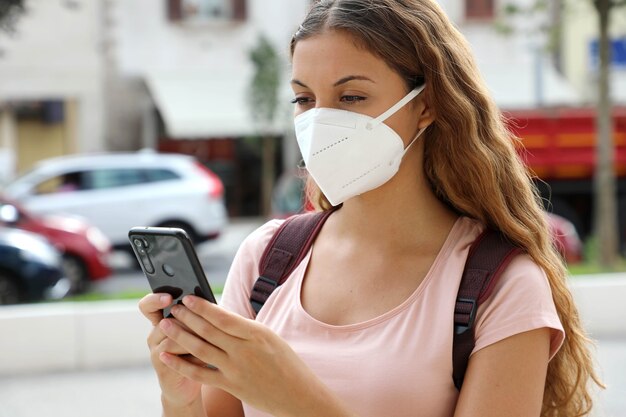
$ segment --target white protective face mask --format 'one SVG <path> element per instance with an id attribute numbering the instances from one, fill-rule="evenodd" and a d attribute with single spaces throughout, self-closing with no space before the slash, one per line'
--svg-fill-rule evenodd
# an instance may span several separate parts
<path id="1" fill-rule="evenodd" d="M 421 129 L 405 149 L 401 137 L 391 128 L 383 122 L 418 95 L 424 88 L 423 84 L 409 93 L 397 103 L 377 118 L 344 110 L 328 108 L 315 108 L 298 115 L 295 119 L 296 138 L 308 172 L 332 205 L 336 206 L 353 197 L 374 189 L 389 181 L 397 172 L 405 154 L 426 128 Z"/>

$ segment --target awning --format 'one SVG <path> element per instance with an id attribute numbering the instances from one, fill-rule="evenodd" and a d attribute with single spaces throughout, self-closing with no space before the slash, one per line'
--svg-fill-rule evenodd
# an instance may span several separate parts
<path id="1" fill-rule="evenodd" d="M 167 133 L 172 138 L 238 137 L 258 134 L 259 128 L 254 121 L 249 103 L 249 85 L 251 77 L 251 70 L 242 68 L 231 72 L 213 72 L 209 70 L 179 70 L 167 72 L 156 72 L 148 74 L 146 78 L 149 90 L 164 120 Z M 279 127 L 275 125 L 265 131 L 278 134 L 284 133 Z"/>

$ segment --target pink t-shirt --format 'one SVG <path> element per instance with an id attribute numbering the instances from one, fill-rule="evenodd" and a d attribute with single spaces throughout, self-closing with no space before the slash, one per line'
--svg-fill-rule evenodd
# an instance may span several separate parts
<path id="1" fill-rule="evenodd" d="M 308 314 L 302 306 L 300 296 L 304 274 L 311 255 L 310 251 L 288 280 L 271 295 L 256 319 L 284 338 L 326 385 L 331 389 L 359 416 L 414 416 L 422 413 L 430 417 L 453 417 L 458 394 L 452 382 L 452 358 L 453 316 L 456 294 L 470 245 L 483 230 L 482 224 L 465 217 L 459 217 L 424 280 L 406 301 L 379 317 L 356 324 L 337 326 L 320 322 Z M 478 310 L 475 329 L 476 344 L 474 352 L 515 334 L 543 327 L 551 328 L 551 357 L 557 352 L 564 339 L 564 332 L 557 315 L 545 273 L 527 255 L 520 255 L 513 260 L 502 275 L 492 295 Z M 251 234 L 242 244 L 235 258 L 226 284 L 221 303 L 226 308 L 248 318 L 255 317 L 249 302 L 249 294 L 258 276 L 258 263 L 265 247 L 282 221 L 275 220 L 267 223 Z M 244 404 L 245 416 L 258 417 L 267 415 Z"/>

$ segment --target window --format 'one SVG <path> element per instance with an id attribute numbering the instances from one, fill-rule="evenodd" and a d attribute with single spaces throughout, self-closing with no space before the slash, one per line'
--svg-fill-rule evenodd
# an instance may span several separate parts
<path id="1" fill-rule="evenodd" d="M 167 0 L 167 7 L 168 17 L 170 21 L 176 21 L 194 23 L 200 23 L 215 20 L 229 20 L 242 21 L 246 19 L 246 0 Z"/>
<path id="2" fill-rule="evenodd" d="M 35 187 L 35 193 L 39 195 L 44 194 L 62 193 L 65 192 L 77 191 L 85 189 L 84 178 L 84 172 L 74 171 L 75 172 L 70 172 L 57 176 L 46 179 L 38 183 Z"/>
<path id="3" fill-rule="evenodd" d="M 56 124 L 64 122 L 64 113 L 65 115 L 64 102 L 61 100 L 43 100 L 41 101 L 23 101 L 13 102 L 13 109 L 17 118 L 23 120 L 36 120 L 48 124 Z"/>
<path id="4" fill-rule="evenodd" d="M 176 173 L 170 170 L 166 169 L 150 169 L 146 170 L 146 174 L 150 182 L 155 182 L 171 180 L 180 179 L 180 176 Z"/>
<path id="5" fill-rule="evenodd" d="M 474 20 L 475 19 L 481 20 L 484 19 L 493 19 L 495 15 L 494 6 L 494 0 L 465 0 L 465 15 L 466 19 Z"/>
<path id="6" fill-rule="evenodd" d="M 102 169 L 89 172 L 89 189 L 102 189 L 127 186 L 145 183 L 147 179 L 143 170 L 133 169 Z"/>

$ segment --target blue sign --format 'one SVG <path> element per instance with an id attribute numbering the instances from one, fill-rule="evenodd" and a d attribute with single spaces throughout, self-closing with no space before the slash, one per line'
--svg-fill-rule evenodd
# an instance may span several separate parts
<path id="1" fill-rule="evenodd" d="M 626 69 L 626 37 L 611 40 L 611 67 L 617 69 Z M 591 66 L 593 69 L 597 69 L 599 64 L 599 42 L 597 39 L 590 42 L 590 48 Z"/>

